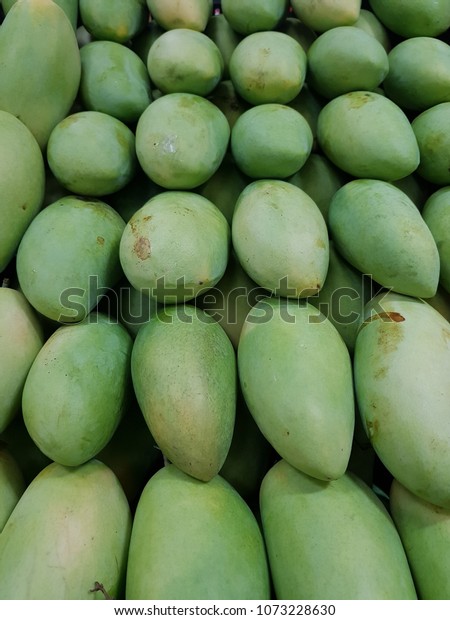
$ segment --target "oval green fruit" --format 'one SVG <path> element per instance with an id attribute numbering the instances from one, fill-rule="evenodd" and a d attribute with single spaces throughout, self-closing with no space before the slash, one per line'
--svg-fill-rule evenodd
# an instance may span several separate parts
<path id="1" fill-rule="evenodd" d="M 76 31 L 78 23 L 78 8 L 79 0 L 54 0 L 56 4 L 60 6 L 64 11 L 69 19 L 75 31 Z M 18 0 L 1 0 L 1 4 L 5 14 L 8 12 L 17 1 Z"/>
<path id="2" fill-rule="evenodd" d="M 355 420 L 351 361 L 346 345 L 332 323 L 310 304 L 268 297 L 258 302 L 249 312 L 241 332 L 238 350 L 238 369 L 241 388 L 249 409 L 261 431 L 280 456 L 296 468 L 322 480 L 336 479 L 343 475 L 347 467 L 351 448 Z M 317 377 L 321 377 L 318 390 Z"/>
<path id="3" fill-rule="evenodd" d="M 450 26 L 450 4 L 448 0 L 435 0 L 431 3 L 420 0 L 369 0 L 370 7 L 375 14 L 386 27 L 393 32 L 405 38 L 422 36 L 435 37 L 445 32 Z"/>
<path id="4" fill-rule="evenodd" d="M 260 502 L 262 525 L 276 597 L 281 600 L 412 600 L 417 598 L 412 577 L 400 538 L 389 514 L 376 494 L 364 482 L 348 472 L 337 480 L 326 482 L 314 479 L 296 470 L 282 459 L 268 471 L 261 485 Z"/>
<path id="5" fill-rule="evenodd" d="M 0 30 L 0 82 L 2 86 L 0 94 L 0 109 L 9 112 L 20 119 L 29 129 L 36 139 L 40 147 L 44 150 L 52 130 L 69 112 L 75 100 L 79 87 L 81 71 L 80 53 L 74 29 L 64 10 L 51 0 L 41 0 L 37 2 L 23 1 L 15 3 L 5 17 Z"/>
<path id="6" fill-rule="evenodd" d="M 122 189 L 133 177 L 136 171 L 135 136 L 128 126 L 109 114 L 88 110 L 69 115 L 52 130 L 47 147 L 47 159 L 49 166 L 59 183 L 69 191 L 78 194 L 97 197 L 107 195 Z"/>
<path id="7" fill-rule="evenodd" d="M 449 294 L 450 292 L 450 186 L 441 188 L 430 195 L 425 203 L 422 213 L 423 218 L 430 230 L 435 240 L 438 249 L 440 261 L 440 283 Z"/>
<path id="8" fill-rule="evenodd" d="M 0 534 L 13 510 L 26 488 L 25 480 L 17 462 L 8 449 L 0 440 Z"/>
<path id="9" fill-rule="evenodd" d="M 0 273 L 4 270 L 11 260 L 26 229 L 41 207 L 44 198 L 45 180 L 45 170 L 43 156 L 38 144 L 30 130 L 23 123 L 10 113 L 0 110 L 0 190 L 2 198 L 0 209 L 0 215 L 2 223 L 0 230 Z"/>
<path id="10" fill-rule="evenodd" d="M 160 97 L 151 103 L 141 116 L 136 127 L 136 151 L 138 159 L 145 173 L 156 183 L 167 189 L 179 189 L 188 190 L 197 187 L 208 180 L 218 168 L 224 157 L 227 149 L 230 135 L 230 128 L 226 117 L 213 103 L 198 95 L 187 93 L 172 93 Z"/>
<path id="11" fill-rule="evenodd" d="M 53 461 L 69 466 L 81 465 L 97 455 L 112 437 L 125 410 L 129 383 L 132 340 L 125 328 L 102 315 L 93 313 L 78 324 L 60 327 L 48 339 L 37 355 L 27 376 L 22 397 L 22 411 L 27 430 L 39 449 Z"/>
<path id="12" fill-rule="evenodd" d="M 79 0 L 79 12 L 81 21 L 86 30 L 97 40 L 109 40 L 121 43 L 126 43 L 132 39 L 143 30 L 148 22 L 149 15 L 145 0 L 127 0 L 127 3 L 120 0 Z"/>
<path id="13" fill-rule="evenodd" d="M 390 508 L 393 519 L 401 537 L 411 569 L 419 596 L 421 600 L 448 600 L 450 593 L 448 576 L 450 569 L 450 510 L 437 507 L 416 496 L 394 479 L 390 491 Z"/>
<path id="14" fill-rule="evenodd" d="M 124 230 L 120 243 L 120 259 L 123 270 L 129 281 L 135 288 L 155 297 L 158 302 L 173 303 L 180 301 L 189 301 L 217 283 L 225 272 L 228 260 L 230 230 L 225 217 L 216 206 L 203 196 L 190 192 L 167 191 L 159 194 L 147 202 L 131 217 Z"/>
<path id="15" fill-rule="evenodd" d="M 221 5 L 222 12 L 233 29 L 237 32 L 243 35 L 247 35 L 261 31 L 270 31 L 275 30 L 287 11 L 288 7 L 288 0 L 261 0 L 256 4 L 251 0 L 222 0 Z"/>
<path id="16" fill-rule="evenodd" d="M 325 155 L 337 166 L 353 176 L 361 178 L 372 178 L 387 181 L 393 181 L 411 174 L 419 165 L 420 154 L 415 134 L 407 117 L 400 107 L 383 95 L 366 91 L 355 91 L 338 96 L 327 103 L 318 115 L 317 139 Z"/>
<path id="17" fill-rule="evenodd" d="M 234 488 L 221 477 L 216 476 L 208 482 L 197 481 L 170 465 L 161 469 L 151 477 L 143 491 L 136 510 L 131 538 L 127 574 L 126 599 L 131 600 L 266 600 L 270 598 L 270 589 L 267 563 L 262 535 L 253 513 Z"/>
<path id="18" fill-rule="evenodd" d="M 119 598 L 123 596 L 128 549 L 131 530 L 131 512 L 124 492 L 118 480 L 111 470 L 101 462 L 93 460 L 79 467 L 66 467 L 53 463 L 44 468 L 25 490 L 10 517 L 0 537 L 0 600 L 104 600 L 103 593 L 95 589 L 96 582 L 102 585 L 111 598 Z"/>
<path id="19" fill-rule="evenodd" d="M 420 163 L 417 169 L 417 174 L 426 180 L 437 185 L 450 185 L 450 101 L 432 106 L 414 118 L 411 125 L 419 147 L 420 155 Z"/>
<path id="20" fill-rule="evenodd" d="M 224 80 L 229 80 L 229 64 L 232 53 L 238 44 L 242 39 L 242 35 L 238 34 L 231 26 L 223 12 L 218 14 L 213 14 L 210 18 L 204 32 L 216 45 L 220 51 L 224 64 L 222 78 Z"/>
<path id="21" fill-rule="evenodd" d="M 153 18 L 160 26 L 166 30 L 181 28 L 188 28 L 202 32 L 204 31 L 212 13 L 213 5 L 213 0 L 185 0 L 181 3 L 177 0 L 147 0 L 147 5 Z"/>
<path id="22" fill-rule="evenodd" d="M 311 152 L 313 144 L 313 135 L 307 120 L 298 112 L 291 107 L 275 103 L 254 106 L 240 115 L 232 129 L 231 136 L 231 150 L 235 161 L 240 170 L 249 177 L 259 179 L 270 179 L 285 178 L 297 172 L 305 163 Z M 266 155 L 261 158 L 262 151 Z"/>
<path id="23" fill-rule="evenodd" d="M 150 48 L 147 60 L 147 68 L 152 83 L 163 93 L 191 93 L 203 96 L 208 95 L 218 84 L 222 77 L 224 62 L 220 50 L 216 45 L 206 34 L 186 28 L 177 28 L 165 32 L 159 37 Z"/>
<path id="24" fill-rule="evenodd" d="M 392 184 L 372 179 L 356 179 L 342 186 L 332 198 L 329 211 L 329 229 L 338 250 L 344 258 L 361 272 L 369 275 L 382 286 L 403 294 L 420 297 L 431 297 L 436 293 L 440 272 L 438 248 L 429 229 L 415 205 L 406 194 Z"/>
<path id="25" fill-rule="evenodd" d="M 269 290 L 277 295 L 287 297 L 306 297 L 316 294 L 322 287 L 326 277 L 329 260 L 329 247 L 327 227 L 319 209 L 312 199 L 302 190 L 288 182 L 276 179 L 254 181 L 243 190 L 236 203 L 232 221 L 232 244 L 240 263 L 249 276 L 260 286 Z"/>
<path id="26" fill-rule="evenodd" d="M 318 2 L 315 0 L 291 0 L 291 4 L 296 17 L 309 28 L 317 33 L 321 33 L 330 29 L 341 26 L 350 26 L 354 24 L 359 17 L 361 5 L 361 0 L 322 0 Z"/>
<path id="27" fill-rule="evenodd" d="M 201 310 L 189 305 L 176 305 L 159 311 L 138 333 L 133 346 L 131 366 L 133 384 L 137 399 L 151 433 L 164 455 L 180 469 L 193 477 L 204 481 L 209 480 L 218 473 L 224 462 L 230 447 L 233 432 L 236 406 L 236 363 L 234 349 L 225 331 L 213 318 Z"/>
<path id="28" fill-rule="evenodd" d="M 2 352 L 0 363 L 0 434 L 5 429 L 20 410 L 22 391 L 29 370 L 34 360 L 44 343 L 45 339 L 42 326 L 34 310 L 21 291 L 2 287 L 0 291 L 0 348 Z"/>
<path id="29" fill-rule="evenodd" d="M 284 33 L 275 31 L 255 32 L 247 36 L 237 45 L 230 59 L 230 76 L 236 90 L 241 97 L 253 105 L 268 103 L 277 103 L 286 104 L 293 100 L 299 93 L 305 81 L 307 64 L 306 54 L 301 46 L 295 39 Z"/>
<path id="30" fill-rule="evenodd" d="M 450 424 L 449 419 L 450 385 L 447 378 L 450 372 L 450 323 L 429 304 L 417 298 L 389 292 L 375 297 L 366 305 L 365 318 L 356 339 L 354 358 L 354 375 L 357 403 L 368 436 L 379 458 L 391 475 L 410 491 L 429 502 L 445 508 L 450 508 L 450 492 L 448 484 L 448 472 L 450 465 Z"/>
<path id="31" fill-rule="evenodd" d="M 17 273 L 21 289 L 29 302 L 36 310 L 51 320 L 68 323 L 80 321 L 96 306 L 99 300 L 119 279 L 122 274 L 119 256 L 119 245 L 125 223 L 115 210 L 102 201 L 72 196 L 66 196 L 43 209 L 33 220 L 21 241 L 17 255 Z"/>
<path id="32" fill-rule="evenodd" d="M 93 41 L 81 47 L 80 52 L 82 68 L 80 87 L 80 95 L 86 110 L 91 110 L 108 114 L 125 123 L 131 123 L 136 121 L 152 101 L 150 80 L 147 69 L 144 63 L 136 53 L 125 45 L 112 41 Z"/>

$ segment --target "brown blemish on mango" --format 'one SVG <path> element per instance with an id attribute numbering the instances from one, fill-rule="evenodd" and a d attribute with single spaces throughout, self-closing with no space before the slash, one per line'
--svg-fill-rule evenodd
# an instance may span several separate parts
<path id="1" fill-rule="evenodd" d="M 133 247 L 135 253 L 139 259 L 144 260 L 148 259 L 151 254 L 151 247 L 150 240 L 145 237 L 138 237 Z"/>

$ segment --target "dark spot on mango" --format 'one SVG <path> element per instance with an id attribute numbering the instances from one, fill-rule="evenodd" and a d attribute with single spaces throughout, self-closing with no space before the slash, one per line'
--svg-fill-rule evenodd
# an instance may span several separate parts
<path id="1" fill-rule="evenodd" d="M 377 434 L 379 429 L 379 423 L 377 419 L 372 419 L 374 420 L 367 420 L 366 423 L 367 434 L 370 440 L 373 440 Z"/>
<path id="2" fill-rule="evenodd" d="M 397 323 L 405 321 L 405 319 L 400 313 L 396 312 L 382 312 L 373 315 L 366 319 L 365 323 L 369 323 L 375 320 L 379 319 L 385 322 L 393 322 Z"/>
<path id="3" fill-rule="evenodd" d="M 99 236 L 97 236 L 97 243 L 102 246 L 104 245 L 105 241 L 105 239 L 103 237 Z"/>
<path id="4" fill-rule="evenodd" d="M 25 211 L 27 209 L 27 205 L 26 204 L 22 204 L 21 207 L 21 209 Z"/>
<path id="5" fill-rule="evenodd" d="M 151 247 L 150 240 L 145 237 L 139 237 L 134 244 L 133 248 L 135 253 L 139 259 L 144 260 L 148 259 L 151 254 Z"/>

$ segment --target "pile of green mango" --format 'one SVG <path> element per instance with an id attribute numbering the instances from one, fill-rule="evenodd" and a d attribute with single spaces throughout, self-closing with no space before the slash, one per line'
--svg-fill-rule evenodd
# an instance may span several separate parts
<path id="1" fill-rule="evenodd" d="M 0 21 L 0 600 L 297 600 L 450 599 L 450 33 L 450 0 L 97 0 L 1 0 Z"/>

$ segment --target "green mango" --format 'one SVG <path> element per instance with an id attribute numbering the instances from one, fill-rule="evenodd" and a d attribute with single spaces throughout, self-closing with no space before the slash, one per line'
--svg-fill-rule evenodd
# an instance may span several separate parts
<path id="1" fill-rule="evenodd" d="M 309 48 L 307 53 L 308 67 L 308 85 L 328 100 L 348 92 L 365 90 L 373 91 L 380 85 L 388 74 L 389 68 L 388 56 L 383 46 L 371 35 L 358 28 L 351 26 L 341 26 L 330 29 L 318 36 Z"/>
<path id="2" fill-rule="evenodd" d="M 422 215 L 434 238 L 439 252 L 440 262 L 440 283 L 447 292 L 450 293 L 450 186 L 444 187 L 432 193 L 427 200 L 422 211 Z"/>
<path id="3" fill-rule="evenodd" d="M 313 143 L 313 151 L 317 151 L 317 126 L 319 114 L 324 104 L 322 98 L 320 97 L 305 83 L 302 88 L 299 94 L 286 105 L 288 105 L 298 111 L 308 122 L 312 131 L 314 140 Z"/>
<path id="4" fill-rule="evenodd" d="M 0 272 L 2 272 L 14 256 L 20 241 L 26 229 L 41 207 L 44 198 L 45 178 L 44 160 L 40 149 L 33 135 L 26 126 L 14 116 L 8 112 L 0 110 L 0 190 L 2 198 L 0 209 L 2 224 L 0 231 Z"/>
<path id="5" fill-rule="evenodd" d="M 278 25 L 277 31 L 278 30 L 292 37 L 301 45 L 305 52 L 307 52 L 311 44 L 317 37 L 316 33 L 309 28 L 297 18 L 291 15 L 287 17 Z"/>
<path id="6" fill-rule="evenodd" d="M 121 280 L 118 286 L 116 287 L 119 317 L 121 323 L 125 326 L 132 337 L 135 338 L 138 332 L 157 312 L 160 306 L 154 297 L 134 288 L 125 278 Z"/>
<path id="7" fill-rule="evenodd" d="M 131 527 L 131 512 L 123 490 L 117 478 L 107 466 L 95 459 L 79 467 L 66 467 L 53 462 L 39 473 L 26 489 L 9 518 L 0 537 L 0 600 L 102 600 L 105 596 L 94 587 L 99 583 L 111 598 L 122 598 L 125 579 L 125 574 Z"/>
<path id="8" fill-rule="evenodd" d="M 70 21 L 74 30 L 76 31 L 78 22 L 78 4 L 79 0 L 52 0 L 63 9 Z M 5 14 L 8 12 L 17 1 L 18 0 L 1 0 L 1 4 Z"/>
<path id="9" fill-rule="evenodd" d="M 180 471 L 173 464 L 162 468 L 150 478 L 141 495 L 135 514 L 131 538 L 127 571 L 126 600 L 266 600 L 270 598 L 269 577 L 263 539 L 256 519 L 248 506 L 233 487 L 220 476 L 216 476 L 206 483 L 194 479 Z"/>
<path id="10" fill-rule="evenodd" d="M 147 25 L 143 31 L 142 31 L 127 45 L 138 55 L 145 65 L 147 61 L 148 55 L 150 48 L 159 36 L 161 36 L 165 31 L 155 20 L 151 20 Z"/>
<path id="11" fill-rule="evenodd" d="M 383 181 L 371 179 L 356 179 L 346 184 L 337 191 L 331 201 L 329 211 L 329 230 L 339 252 L 346 260 L 362 273 L 369 275 L 382 286 L 403 294 L 420 297 L 432 297 L 436 292 L 439 281 L 439 255 L 435 240 L 419 211 L 406 194 L 392 184 Z"/>
<path id="12" fill-rule="evenodd" d="M 41 322 L 22 292 L 5 287 L 0 287 L 0 348 L 2 352 L 0 360 L 0 433 L 4 431 L 20 410 L 23 387 L 29 370 L 36 356 L 44 344 L 45 339 Z"/>
<path id="13" fill-rule="evenodd" d="M 346 346 L 333 324 L 312 305 L 276 298 L 268 298 L 258 302 L 248 314 L 240 336 L 238 351 L 238 370 L 241 389 L 249 409 L 262 433 L 282 458 L 300 470 L 322 480 L 338 479 L 347 468 L 352 442 L 355 419 L 351 360 Z"/>
<path id="14" fill-rule="evenodd" d="M 21 289 L 31 305 L 47 318 L 64 323 L 81 321 L 96 306 L 100 297 L 117 282 L 122 274 L 119 257 L 119 245 L 125 222 L 111 207 L 102 201 L 74 196 L 66 196 L 42 210 L 33 220 L 22 239 L 17 254 L 17 273 Z"/>
<path id="15" fill-rule="evenodd" d="M 222 80 L 208 97 L 209 101 L 218 107 L 225 116 L 229 124 L 231 130 L 242 113 L 249 109 L 250 104 L 244 100 L 238 95 L 234 86 L 231 80 Z M 229 153 L 228 150 L 224 158 L 223 163 Z"/>
<path id="16" fill-rule="evenodd" d="M 383 47 L 388 54 L 392 46 L 391 41 L 391 34 L 388 30 L 372 11 L 364 8 L 361 8 L 359 16 L 357 20 L 353 25 L 353 26 L 361 29 L 375 37 Z"/>
<path id="17" fill-rule="evenodd" d="M 402 109 L 389 99 L 381 94 L 367 91 L 354 91 L 336 97 L 327 103 L 319 113 L 317 129 L 318 142 L 325 155 L 337 166 L 354 177 L 371 178 L 387 181 L 393 181 L 411 174 L 419 165 L 420 154 L 415 134 L 409 121 Z"/>
<path id="18" fill-rule="evenodd" d="M 224 274 L 228 260 L 230 231 L 227 221 L 218 208 L 207 199 L 194 192 L 168 191 L 157 195 L 144 204 L 131 218 L 125 227 L 120 244 L 120 260 L 127 279 L 136 289 L 154 297 L 159 303 L 175 303 L 179 301 L 188 301 L 215 285 Z M 178 241 L 174 245 L 174 237 Z"/>
<path id="19" fill-rule="evenodd" d="M 132 342 L 131 337 L 123 326 L 100 314 L 93 313 L 77 324 L 62 326 L 53 333 L 38 353 L 28 373 L 23 391 L 22 402 L 23 417 L 30 436 L 43 453 L 52 460 L 66 466 L 78 466 L 96 456 L 112 437 L 123 414 L 128 393 Z"/>
<path id="20" fill-rule="evenodd" d="M 26 487 L 25 481 L 22 473 L 16 460 L 12 455 L 7 447 L 7 445 L 0 441 L 0 535 L 9 517 L 24 491 Z"/>
<path id="21" fill-rule="evenodd" d="M 413 600 L 417 598 L 406 556 L 400 538 L 389 514 L 373 491 L 353 474 L 347 473 L 337 480 L 326 482 L 314 479 L 294 469 L 282 459 L 269 470 L 261 484 L 260 501 L 262 526 L 276 598 L 284 600 Z"/>
<path id="22" fill-rule="evenodd" d="M 384 81 L 383 88 L 389 98 L 404 109 L 422 111 L 435 105 L 445 102 L 450 102 L 450 46 L 442 40 L 431 37 L 418 36 L 401 41 L 390 52 L 388 56 L 389 64 L 389 72 Z"/>
<path id="23" fill-rule="evenodd" d="M 279 296 L 298 298 L 306 297 L 316 294 L 321 288 L 325 280 L 329 262 L 329 251 L 328 232 L 323 216 L 314 201 L 302 190 L 292 184 L 282 180 L 255 180 L 243 190 L 236 204 L 232 222 L 232 244 L 241 265 L 248 275 L 260 286 Z"/>
<path id="24" fill-rule="evenodd" d="M 79 11 L 81 22 L 86 29 L 95 39 L 102 40 L 108 40 L 120 43 L 126 43 L 132 39 L 144 29 L 149 19 L 148 9 L 145 0 L 128 0 L 124 3 L 123 0 L 79 0 Z"/>
<path id="25" fill-rule="evenodd" d="M 286 104 L 293 100 L 299 93 L 305 81 L 307 65 L 307 59 L 306 54 L 301 45 L 293 38 L 283 32 L 273 31 L 262 31 L 247 35 L 236 47 L 230 59 L 229 69 L 231 79 L 238 94 L 245 100 L 254 106 L 265 103 L 277 103 Z"/>
<path id="26" fill-rule="evenodd" d="M 446 320 L 450 322 L 450 293 L 446 290 L 440 285 L 438 288 L 437 293 L 432 297 L 424 300 L 439 312 Z"/>
<path id="27" fill-rule="evenodd" d="M 91 110 L 83 110 L 69 115 L 56 125 L 50 135 L 47 147 L 47 161 L 51 170 L 61 185 L 74 194 L 92 197 L 102 197 L 120 190 L 132 180 L 137 168 L 137 162 L 135 148 L 135 135 L 126 124 L 107 113 Z"/>
<path id="28" fill-rule="evenodd" d="M 224 62 L 219 48 L 206 34 L 186 28 L 177 28 L 165 32 L 154 42 L 149 51 L 147 61 L 148 73 L 153 84 L 163 93 L 190 93 L 202 96 L 206 96 L 211 93 L 221 80 L 224 67 Z"/>
<path id="29" fill-rule="evenodd" d="M 23 0 L 15 3 L 7 14 L 0 30 L 0 82 L 2 86 L 0 93 L 0 109 L 9 112 L 20 119 L 28 128 L 36 139 L 41 149 L 45 148 L 52 129 L 67 115 L 75 100 L 80 83 L 81 67 L 79 48 L 72 24 L 63 9 L 51 0 Z"/>
<path id="30" fill-rule="evenodd" d="M 229 64 L 231 56 L 238 43 L 242 40 L 243 37 L 233 29 L 229 22 L 223 13 L 211 15 L 204 32 L 216 45 L 220 51 L 223 61 L 223 67 L 222 80 L 229 80 Z"/>
<path id="31" fill-rule="evenodd" d="M 222 0 L 221 5 L 221 9 L 227 20 L 233 29 L 237 32 L 245 36 L 257 32 L 274 30 L 286 14 L 289 5 L 288 0 L 259 0 L 257 4 L 252 0 Z"/>
<path id="32" fill-rule="evenodd" d="M 112 41 L 93 41 L 83 46 L 80 51 L 82 69 L 80 87 L 80 95 L 86 110 L 92 110 L 108 114 L 125 123 L 131 123 L 136 121 L 152 101 L 150 81 L 146 65 L 133 50 L 122 44 Z"/>
<path id="33" fill-rule="evenodd" d="M 199 186 L 205 182 L 216 172 L 226 153 L 230 135 L 230 128 L 225 116 L 218 107 L 203 97 L 189 93 L 171 93 L 162 96 L 152 102 L 140 117 L 136 127 L 136 151 L 138 159 L 144 171 L 154 182 L 167 189 L 177 189 L 188 190 Z"/>
<path id="34" fill-rule="evenodd" d="M 442 507 L 450 508 L 450 491 L 448 483 L 448 473 L 450 465 L 450 428 L 449 419 L 450 385 L 448 381 L 450 370 L 450 324 L 441 314 L 425 301 L 391 292 L 376 295 L 366 306 L 365 319 L 356 338 L 353 368 L 357 403 L 368 436 L 380 460 L 393 477 L 409 490 L 425 500 Z"/>
<path id="35" fill-rule="evenodd" d="M 166 30 L 181 28 L 187 28 L 202 32 L 204 31 L 212 13 L 213 5 L 213 0 L 185 0 L 181 3 L 177 0 L 147 0 L 147 5 L 150 11 L 152 17 L 160 26 Z"/>
<path id="36" fill-rule="evenodd" d="M 405 38 L 425 36 L 432 37 L 436 37 L 446 31 L 450 26 L 450 6 L 447 0 L 433 0 L 433 2 L 425 2 L 421 0 L 369 0 L 369 4 L 372 11 L 387 28 L 394 33 Z"/>
<path id="37" fill-rule="evenodd" d="M 320 0 L 320 3 L 315 0 L 291 0 L 291 6 L 296 17 L 309 28 L 317 33 L 321 33 L 330 29 L 341 26 L 350 26 L 354 24 L 359 17 L 361 5 L 361 0 Z"/>
<path id="38" fill-rule="evenodd" d="M 394 479 L 390 491 L 390 508 L 393 519 L 402 540 L 420 600 L 448 600 L 450 596 L 450 585 L 448 576 L 450 569 L 450 510 L 437 507 L 416 496 Z"/>
<path id="39" fill-rule="evenodd" d="M 417 169 L 417 174 L 429 182 L 441 186 L 450 185 L 450 101 L 449 101 L 430 107 L 414 118 L 411 124 L 419 147 L 420 155 L 420 163 Z"/>
<path id="40" fill-rule="evenodd" d="M 201 310 L 189 305 L 176 305 L 160 310 L 138 333 L 134 342 L 131 363 L 133 385 L 138 402 L 152 435 L 166 458 L 173 462 L 179 469 L 200 480 L 207 481 L 218 473 L 224 462 L 230 447 L 234 427 L 236 404 L 236 362 L 234 349 L 223 328 L 209 315 Z"/>

